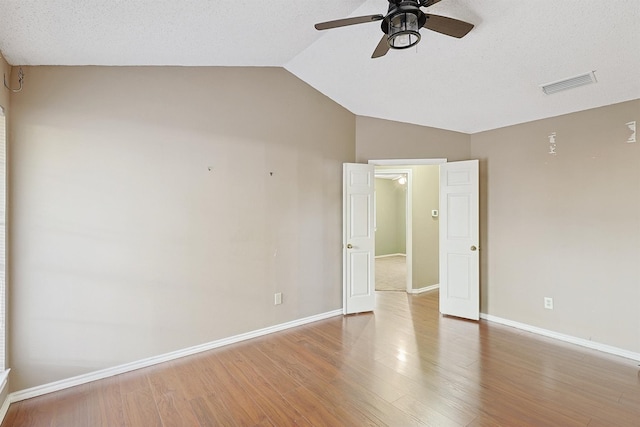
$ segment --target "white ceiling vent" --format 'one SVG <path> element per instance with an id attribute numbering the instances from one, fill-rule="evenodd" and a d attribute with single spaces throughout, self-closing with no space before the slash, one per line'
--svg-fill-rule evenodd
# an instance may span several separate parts
<path id="1" fill-rule="evenodd" d="M 593 71 L 588 73 L 557 81 L 541 85 L 543 92 L 548 95 L 561 91 L 597 82 L 594 72 Z"/>

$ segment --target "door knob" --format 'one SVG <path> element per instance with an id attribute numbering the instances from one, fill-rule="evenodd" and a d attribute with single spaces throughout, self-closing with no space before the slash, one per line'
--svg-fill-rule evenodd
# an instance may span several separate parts
<path id="1" fill-rule="evenodd" d="M 352 249 L 353 247 L 353 245 L 351 244 L 347 244 L 347 249 Z"/>
<path id="2" fill-rule="evenodd" d="M 477 249 L 478 248 L 474 245 L 473 244 L 470 248 L 471 251 L 476 251 Z"/>

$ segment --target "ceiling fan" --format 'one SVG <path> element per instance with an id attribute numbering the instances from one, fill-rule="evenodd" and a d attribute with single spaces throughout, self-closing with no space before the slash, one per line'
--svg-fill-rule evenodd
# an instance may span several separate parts
<path id="1" fill-rule="evenodd" d="M 384 34 L 373 53 L 371 58 L 377 58 L 385 55 L 390 48 L 397 49 L 405 49 L 415 45 L 421 40 L 419 29 L 423 27 L 452 37 L 463 38 L 474 26 L 473 24 L 443 16 L 424 13 L 420 8 L 432 6 L 442 0 L 388 0 L 389 7 L 386 15 L 376 14 L 342 19 L 315 24 L 316 30 L 322 30 L 382 20 L 381 28 Z"/>

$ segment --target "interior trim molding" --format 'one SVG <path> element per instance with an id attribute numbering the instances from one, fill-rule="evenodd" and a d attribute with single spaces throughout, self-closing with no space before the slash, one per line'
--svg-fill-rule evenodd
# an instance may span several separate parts
<path id="1" fill-rule="evenodd" d="M 7 412 L 9 408 L 11 402 L 9 393 L 6 393 L 6 389 L 8 385 L 8 378 L 10 369 L 5 369 L 0 375 L 0 395 L 5 395 L 4 401 L 2 402 L 2 406 L 0 406 L 0 424 L 2 423 Z"/>
<path id="2" fill-rule="evenodd" d="M 338 309 L 261 329 L 206 343 L 124 364 L 88 373 L 46 384 L 10 393 L 6 400 L 5 404 L 12 403 L 98 380 L 180 358 L 258 337 L 281 331 L 343 314 L 342 309 Z"/>
<path id="3" fill-rule="evenodd" d="M 11 369 L 6 369 L 1 373 L 0 374 L 0 394 L 3 393 L 8 382 L 8 378 L 10 370 Z"/>
<path id="4" fill-rule="evenodd" d="M 631 351 L 581 338 L 556 332 L 526 324 L 502 318 L 484 313 L 480 313 L 480 318 L 492 322 L 497 323 L 540 335 L 552 338 L 566 342 L 601 351 L 607 353 L 627 358 L 636 361 L 640 361 L 640 353 L 636 353 Z"/>
<path id="5" fill-rule="evenodd" d="M 394 253 L 396 254 L 392 254 L 380 255 L 373 257 L 376 258 L 381 258 L 397 256 L 402 256 L 406 257 L 408 255 L 401 253 Z"/>
<path id="6" fill-rule="evenodd" d="M 367 164 L 372 164 L 380 166 L 402 166 L 411 165 L 409 166 L 418 165 L 437 165 L 447 163 L 447 158 L 429 158 L 427 159 L 379 159 L 369 160 Z"/>
<path id="7" fill-rule="evenodd" d="M 2 423 L 8 411 L 9 407 L 11 403 L 11 394 L 7 395 L 1 407 L 0 408 L 0 423 Z"/>
<path id="8" fill-rule="evenodd" d="M 431 291 L 434 290 L 439 289 L 439 284 L 434 284 L 436 285 L 432 285 L 416 289 L 412 289 L 408 291 L 408 293 L 413 294 L 418 294 Z"/>

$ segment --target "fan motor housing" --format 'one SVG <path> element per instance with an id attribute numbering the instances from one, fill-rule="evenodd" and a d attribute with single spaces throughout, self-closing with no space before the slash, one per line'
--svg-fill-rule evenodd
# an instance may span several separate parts
<path id="1" fill-rule="evenodd" d="M 417 1 L 406 0 L 396 3 L 390 3 L 388 12 L 382 21 L 381 26 L 383 32 L 388 35 L 389 31 L 390 22 L 392 18 L 400 14 L 407 13 L 415 15 L 418 20 L 418 25 L 421 29 L 427 21 L 427 17 L 421 9 Z"/>

